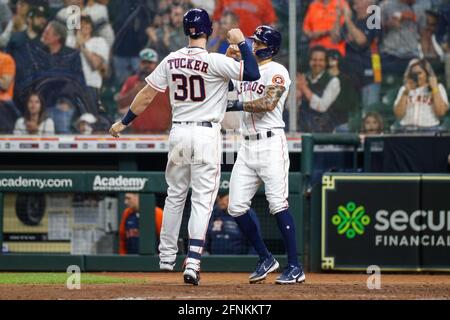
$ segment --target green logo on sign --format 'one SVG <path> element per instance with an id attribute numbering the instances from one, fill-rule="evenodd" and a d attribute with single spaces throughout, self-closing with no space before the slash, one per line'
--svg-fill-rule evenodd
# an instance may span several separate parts
<path id="1" fill-rule="evenodd" d="M 365 210 L 364 206 L 358 206 L 358 208 L 354 202 L 348 202 L 346 206 L 340 205 L 338 208 L 338 212 L 333 216 L 331 220 L 334 225 L 337 226 L 337 231 L 340 235 L 344 234 L 349 239 L 353 239 L 357 235 L 363 235 L 366 227 L 370 222 L 370 217 L 365 214 Z"/>

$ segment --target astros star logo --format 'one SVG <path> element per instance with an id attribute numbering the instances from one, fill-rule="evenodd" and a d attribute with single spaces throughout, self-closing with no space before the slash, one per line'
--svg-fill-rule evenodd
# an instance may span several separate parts
<path id="1" fill-rule="evenodd" d="M 284 85 L 285 81 L 283 76 L 279 75 L 275 75 L 272 80 L 273 84 L 278 85 Z"/>

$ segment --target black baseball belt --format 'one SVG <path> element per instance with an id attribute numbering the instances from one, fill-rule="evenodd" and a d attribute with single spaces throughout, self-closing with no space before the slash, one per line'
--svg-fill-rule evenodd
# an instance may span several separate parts
<path id="1" fill-rule="evenodd" d="M 247 140 L 259 140 L 265 138 L 269 138 L 275 135 L 275 133 L 269 130 L 270 131 L 262 132 L 264 133 L 259 133 L 251 135 L 244 135 L 244 139 Z"/>

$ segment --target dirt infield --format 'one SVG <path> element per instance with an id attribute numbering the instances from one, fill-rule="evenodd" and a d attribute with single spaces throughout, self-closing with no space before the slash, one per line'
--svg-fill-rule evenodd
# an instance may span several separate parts
<path id="1" fill-rule="evenodd" d="M 381 276 L 381 290 L 368 290 L 366 283 L 368 275 L 362 274 L 307 274 L 306 283 L 297 285 L 283 286 L 274 284 L 276 275 L 270 275 L 264 283 L 251 285 L 247 283 L 248 274 L 238 273 L 202 273 L 201 284 L 197 287 L 182 284 L 182 273 L 101 273 L 110 276 L 125 278 L 133 278 L 145 280 L 143 284 L 125 284 L 81 285 L 81 290 L 68 290 L 64 284 L 58 285 L 0 285 L 0 299 L 153 299 L 221 299 L 261 299 L 266 300 L 281 299 L 285 300 L 322 299 L 450 299 L 450 275 L 403 275 L 390 274 Z"/>

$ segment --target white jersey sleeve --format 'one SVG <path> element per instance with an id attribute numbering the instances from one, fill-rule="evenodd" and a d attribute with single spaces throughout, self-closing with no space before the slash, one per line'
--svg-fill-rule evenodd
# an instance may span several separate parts
<path id="1" fill-rule="evenodd" d="M 265 81 L 264 85 L 267 86 L 271 85 L 276 86 L 282 86 L 286 88 L 286 91 L 288 91 L 290 86 L 291 82 L 287 69 L 283 66 L 279 64 L 272 64 L 271 68 L 268 70 L 270 70 L 264 80 L 266 80 Z"/>
<path id="2" fill-rule="evenodd" d="M 210 69 L 212 74 L 223 77 L 228 80 L 230 79 L 235 80 L 242 81 L 243 75 L 244 62 L 242 61 L 238 62 L 233 59 L 222 54 L 214 53 L 210 53 L 211 63 Z"/>
<path id="3" fill-rule="evenodd" d="M 167 58 L 163 59 L 160 63 L 150 75 L 145 78 L 146 83 L 156 90 L 160 92 L 165 92 L 168 85 L 168 79 L 167 74 L 168 76 L 167 67 Z"/>

